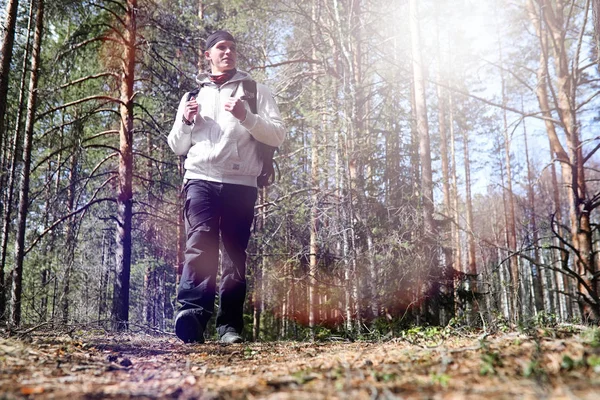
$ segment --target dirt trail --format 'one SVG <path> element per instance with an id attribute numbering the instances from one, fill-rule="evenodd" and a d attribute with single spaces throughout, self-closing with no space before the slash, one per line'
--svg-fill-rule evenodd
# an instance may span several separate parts
<path id="1" fill-rule="evenodd" d="M 595 399 L 600 398 L 600 348 L 578 335 L 562 335 L 544 330 L 534 335 L 510 334 L 483 336 L 453 334 L 443 338 L 426 339 L 417 337 L 379 342 L 307 343 L 290 342 L 237 344 L 224 346 L 214 342 L 201 345 L 185 345 L 170 336 L 77 334 L 72 336 L 41 334 L 22 339 L 0 338 L 0 399 L 88 399 L 115 398 L 155 399 L 162 398 L 185 399 L 397 399 L 430 398 L 435 399 L 490 398 L 523 399 Z"/>

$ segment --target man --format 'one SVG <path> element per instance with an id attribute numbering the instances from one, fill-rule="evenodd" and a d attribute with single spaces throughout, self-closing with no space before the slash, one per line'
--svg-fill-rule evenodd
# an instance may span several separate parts
<path id="1" fill-rule="evenodd" d="M 195 98 L 188 93 L 181 100 L 173 127 L 168 137 L 168 144 L 176 154 L 186 156 L 184 182 L 185 201 L 184 214 L 187 238 L 183 269 L 178 292 L 178 300 L 181 306 L 175 320 L 175 334 L 186 343 L 203 343 L 206 324 L 214 310 L 220 244 L 222 244 L 222 274 L 219 290 L 219 308 L 215 324 L 222 343 L 237 343 L 242 341 L 243 307 L 246 291 L 245 265 L 247 248 L 257 195 L 257 178 L 261 172 L 262 162 L 258 153 L 258 142 L 277 147 L 281 145 L 285 133 L 278 108 L 268 88 L 257 83 L 256 96 L 256 114 L 251 112 L 248 103 L 240 98 L 244 95 L 244 81 L 252 80 L 247 73 L 236 70 L 237 53 L 235 37 L 225 31 L 216 31 L 207 38 L 204 55 L 209 64 L 210 73 L 200 73 L 197 78 L 200 88 Z"/>

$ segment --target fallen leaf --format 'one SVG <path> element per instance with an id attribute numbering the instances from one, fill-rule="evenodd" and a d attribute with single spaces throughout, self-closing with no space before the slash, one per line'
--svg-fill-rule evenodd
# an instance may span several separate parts
<path id="1" fill-rule="evenodd" d="M 21 394 L 25 395 L 40 394 L 44 392 L 44 388 L 42 387 L 22 387 L 21 390 Z"/>

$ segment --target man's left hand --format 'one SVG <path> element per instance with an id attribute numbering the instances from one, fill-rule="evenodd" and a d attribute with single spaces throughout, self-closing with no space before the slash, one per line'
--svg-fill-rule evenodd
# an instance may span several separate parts
<path id="1" fill-rule="evenodd" d="M 228 99 L 224 106 L 224 110 L 231 112 L 235 118 L 236 118 L 240 121 L 244 121 L 246 117 L 247 111 L 244 106 L 243 101 L 238 98 L 232 98 L 234 97 Z"/>

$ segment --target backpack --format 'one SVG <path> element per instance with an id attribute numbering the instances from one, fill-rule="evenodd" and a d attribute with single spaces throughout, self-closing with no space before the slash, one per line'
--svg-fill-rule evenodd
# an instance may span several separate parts
<path id="1" fill-rule="evenodd" d="M 279 173 L 279 169 L 277 164 L 273 158 L 275 152 L 279 148 L 272 146 L 270 146 L 261 142 L 257 141 L 258 154 L 260 159 L 262 162 L 262 169 L 260 174 L 257 178 L 257 186 L 260 188 L 267 187 L 274 183 L 276 178 L 275 169 Z M 257 83 L 253 80 L 244 80 L 242 83 L 242 87 L 244 94 L 240 99 L 245 101 L 248 103 L 250 110 L 253 114 L 258 114 L 257 105 Z M 188 93 L 187 101 L 189 101 L 191 97 L 197 97 L 201 87 L 200 87 Z"/>

